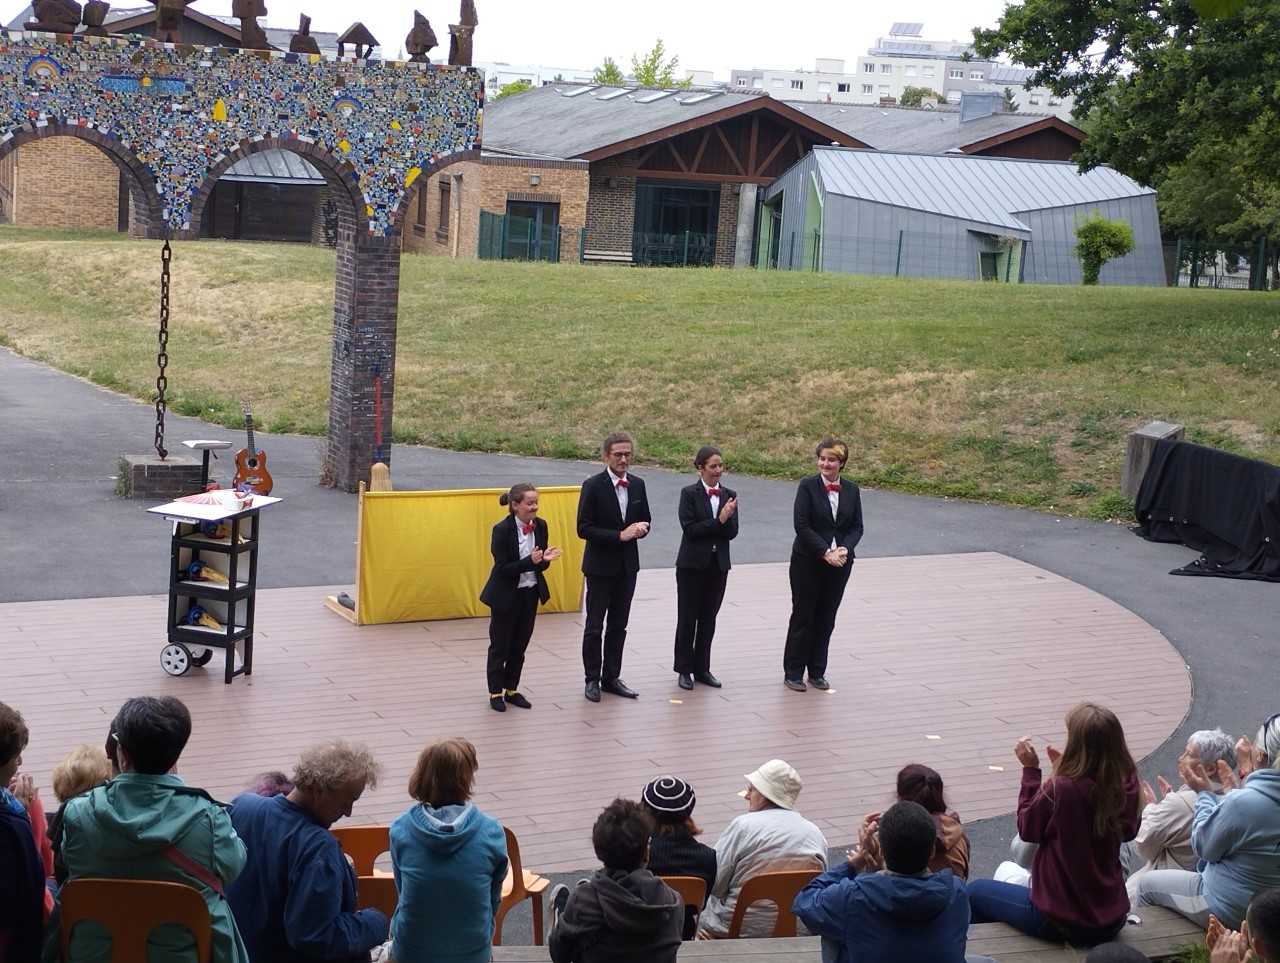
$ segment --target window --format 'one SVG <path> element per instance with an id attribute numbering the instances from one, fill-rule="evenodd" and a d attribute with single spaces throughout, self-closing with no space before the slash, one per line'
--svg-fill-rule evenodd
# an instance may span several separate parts
<path id="1" fill-rule="evenodd" d="M 773 88 L 781 88 L 785 85 L 785 81 L 781 78 L 773 78 L 771 82 Z"/>
<path id="2" fill-rule="evenodd" d="M 881 84 L 878 88 L 879 96 L 886 96 L 890 95 L 890 85 L 885 84 Z"/>
<path id="3" fill-rule="evenodd" d="M 831 84 L 828 82 L 819 82 L 818 87 L 819 92 L 825 93 L 829 93 L 831 90 Z"/>
<path id="4" fill-rule="evenodd" d="M 850 92 L 851 88 L 851 83 L 837 83 L 837 92 L 844 93 Z"/>
<path id="5" fill-rule="evenodd" d="M 951 68 L 948 76 L 952 79 L 964 79 L 964 72 L 963 68 Z"/>
<path id="6" fill-rule="evenodd" d="M 880 74 L 889 74 L 893 73 L 893 64 L 880 64 Z"/>
<path id="7" fill-rule="evenodd" d="M 794 79 L 790 81 L 790 85 L 791 89 L 796 90 L 802 90 L 804 87 L 804 80 L 799 80 Z"/>
<path id="8" fill-rule="evenodd" d="M 736 81 L 737 85 L 742 86 L 746 86 L 748 83 L 748 78 L 743 77 L 739 77 Z"/>
<path id="9" fill-rule="evenodd" d="M 439 187 L 439 219 L 436 234 L 439 239 L 448 239 L 450 226 L 451 187 L 448 179 L 442 176 Z"/>
<path id="10" fill-rule="evenodd" d="M 869 95 L 874 93 L 874 86 L 871 84 L 863 84 L 861 88 L 863 94 Z"/>
<path id="11" fill-rule="evenodd" d="M 1048 97 L 1048 106 L 1061 106 L 1062 102 L 1061 98 L 1053 96 Z"/>
<path id="12" fill-rule="evenodd" d="M 1029 101 L 1030 105 L 1035 106 L 1041 105 L 1042 98 L 1038 95 L 1029 95 Z"/>
<path id="13" fill-rule="evenodd" d="M 428 184 L 425 179 L 418 191 L 415 222 L 417 227 L 425 232 L 428 222 L 429 214 L 429 203 Z"/>
<path id="14" fill-rule="evenodd" d="M 969 79 L 980 81 L 984 79 L 984 73 L 981 71 L 971 71 L 969 75 Z"/>
<path id="15" fill-rule="evenodd" d="M 763 89 L 763 78 L 753 78 L 752 85 L 754 89 Z"/>
<path id="16" fill-rule="evenodd" d="M 914 65 L 906 65 L 904 68 L 904 72 L 905 76 L 914 77 L 918 75 L 918 68 Z"/>
<path id="17" fill-rule="evenodd" d="M 869 62 L 864 64 L 864 73 L 875 73 L 876 69 L 876 64 Z"/>
<path id="18" fill-rule="evenodd" d="M 922 76 L 931 78 L 935 76 L 935 66 L 922 66 Z"/>

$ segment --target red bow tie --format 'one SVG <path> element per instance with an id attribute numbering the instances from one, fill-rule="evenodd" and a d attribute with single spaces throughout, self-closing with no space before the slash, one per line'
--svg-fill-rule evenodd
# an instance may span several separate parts
<path id="1" fill-rule="evenodd" d="M 618 487 L 626 488 L 629 487 L 629 483 L 628 479 L 624 477 L 617 480 L 616 485 Z"/>
<path id="2" fill-rule="evenodd" d="M 839 483 L 829 483 L 825 485 L 827 492 L 838 492 L 842 489 Z"/>
<path id="3" fill-rule="evenodd" d="M 708 497 L 720 497 L 720 487 L 715 487 L 713 488 L 708 488 L 707 493 Z"/>
<path id="4" fill-rule="evenodd" d="M 522 524 L 522 532 L 525 536 L 533 533 L 535 529 L 535 525 L 531 522 L 532 523 Z"/>

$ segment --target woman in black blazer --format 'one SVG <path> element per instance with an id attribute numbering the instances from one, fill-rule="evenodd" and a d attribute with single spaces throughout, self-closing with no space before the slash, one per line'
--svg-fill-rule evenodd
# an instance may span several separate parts
<path id="1" fill-rule="evenodd" d="M 789 566 L 792 606 L 784 656 L 784 685 L 795 691 L 805 691 L 804 673 L 808 671 L 810 685 L 819 690 L 830 689 L 826 674 L 830 638 L 855 556 L 854 550 L 864 532 L 859 488 L 855 483 L 839 478 L 848 457 L 848 446 L 833 437 L 819 442 L 816 451 L 819 474 L 800 481 L 794 507 L 795 538 Z"/>
<path id="2" fill-rule="evenodd" d="M 721 451 L 713 446 L 704 446 L 695 454 L 694 465 L 700 476 L 699 480 L 682 489 L 678 509 L 682 535 L 676 562 L 677 608 L 674 666 L 680 688 L 692 691 L 694 681 L 719 689 L 722 683 L 710 672 L 710 650 L 731 564 L 730 541 L 738 535 L 737 494 L 719 483 L 724 466 Z"/>
<path id="3" fill-rule="evenodd" d="M 508 516 L 492 528 L 491 549 L 495 562 L 479 599 L 491 608 L 490 639 L 487 662 L 488 689 L 491 708 L 502 713 L 508 703 L 520 708 L 532 708 L 529 700 L 519 692 L 519 683 L 527 648 L 532 635 L 538 604 L 548 601 L 549 590 L 543 573 L 561 553 L 560 548 L 548 547 L 548 528 L 546 522 L 538 516 L 538 491 L 531 483 L 518 483 L 499 497 L 499 503 L 508 507 Z"/>

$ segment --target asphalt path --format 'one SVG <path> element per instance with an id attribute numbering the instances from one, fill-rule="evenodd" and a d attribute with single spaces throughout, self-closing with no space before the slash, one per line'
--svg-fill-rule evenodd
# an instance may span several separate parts
<path id="1" fill-rule="evenodd" d="M 1176 758 L 1190 731 L 1219 725 L 1233 734 L 1251 733 L 1280 706 L 1273 674 L 1280 634 L 1280 585 L 1240 580 L 1176 577 L 1167 573 L 1195 556 L 1182 546 L 1149 543 L 1133 535 L 1125 527 L 991 505 L 864 490 L 866 533 L 858 553 L 868 557 L 987 551 L 1004 553 L 1078 582 L 1127 607 L 1162 632 L 1181 653 L 1192 671 L 1194 695 L 1189 715 L 1168 741 L 1141 765 L 1146 777 L 1161 772 L 1174 779 Z M 0 601 L 160 594 L 167 591 L 168 535 L 164 520 L 145 514 L 146 504 L 114 495 L 118 459 L 124 453 L 145 454 L 152 448 L 153 408 L 0 349 Z M 353 578 L 356 498 L 317 485 L 323 452 L 322 438 L 256 433 L 283 502 L 264 512 L 259 585 L 263 588 L 350 582 Z M 392 451 L 392 477 L 397 489 L 503 487 L 518 481 L 575 485 L 600 467 L 595 463 L 449 451 L 400 445 Z M 783 562 L 790 554 L 793 483 L 733 475 L 731 465 L 725 481 L 740 492 L 741 532 L 734 546 L 735 562 Z M 680 535 L 675 519 L 679 488 L 694 476 L 637 465 L 648 486 L 655 523 L 640 551 L 644 567 L 672 567 Z M 972 824 L 975 874 L 989 873 L 1003 855 L 1012 830 L 1011 817 Z M 188 438 L 225 438 L 241 448 L 244 434 L 170 414 L 166 437 L 170 451 L 186 453 L 179 441 Z M 226 481 L 234 468 L 226 457 L 215 463 L 214 476 Z M 171 369 L 174 380 L 182 379 L 180 354 Z"/>

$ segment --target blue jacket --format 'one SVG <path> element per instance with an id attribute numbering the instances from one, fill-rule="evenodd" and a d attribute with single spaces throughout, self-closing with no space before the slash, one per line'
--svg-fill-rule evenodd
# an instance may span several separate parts
<path id="1" fill-rule="evenodd" d="M 43 866 L 33 838 L 31 823 L 23 805 L 0 785 L 0 963 L 28 963 L 39 958 L 44 925 L 43 916 L 45 884 Z"/>
<path id="2" fill-rule="evenodd" d="M 1191 836 L 1192 847 L 1201 861 L 1199 868 L 1203 876 L 1203 894 L 1213 914 L 1234 930 L 1240 927 L 1252 897 L 1264 889 L 1280 887 L 1280 771 L 1264 769 L 1250 774 L 1241 788 L 1222 796 L 1203 791 L 1198 795 Z"/>
<path id="3" fill-rule="evenodd" d="M 241 875 L 226 893 L 252 963 L 290 963 L 303 960 L 340 961 L 368 958 L 368 951 L 386 940 L 389 920 L 377 909 L 356 910 L 356 878 L 333 835 L 283 794 L 268 798 L 246 792 L 233 801 L 230 811 L 231 821 L 247 849 L 249 858 Z"/>
<path id="4" fill-rule="evenodd" d="M 819 876 L 798 893 L 791 909 L 812 933 L 834 940 L 840 945 L 837 963 L 902 963 L 906 961 L 928 961 L 932 963 L 964 963 L 970 915 L 968 898 L 963 884 L 949 869 L 925 876 L 894 875 L 886 872 L 857 874 L 849 864 Z"/>
<path id="5" fill-rule="evenodd" d="M 418 803 L 395 820 L 390 829 L 390 846 L 399 900 L 392 926 L 393 956 L 396 961 L 443 963 L 489 963 L 495 918 L 508 865 L 505 835 L 501 824 L 469 803 L 461 806 L 447 806 L 437 809 Z"/>

